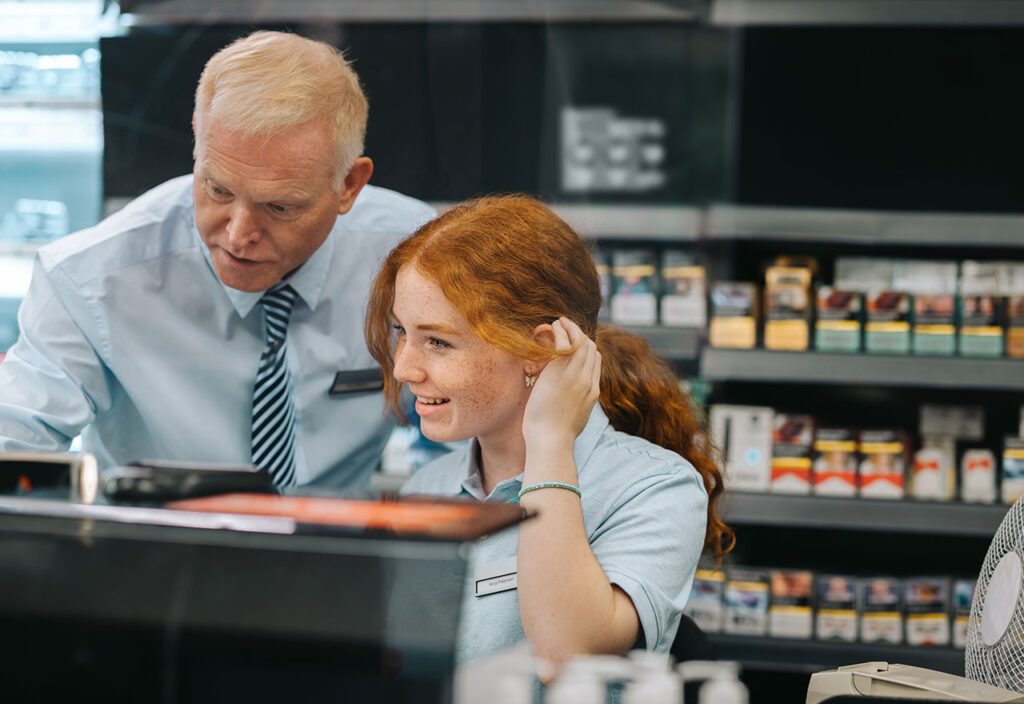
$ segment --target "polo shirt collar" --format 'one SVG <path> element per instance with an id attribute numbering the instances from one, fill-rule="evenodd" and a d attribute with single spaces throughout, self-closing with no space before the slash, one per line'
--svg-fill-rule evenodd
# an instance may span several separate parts
<path id="1" fill-rule="evenodd" d="M 286 280 L 311 310 L 315 309 L 322 297 L 334 252 L 334 227 L 323 243 L 300 268 Z M 194 206 L 189 211 L 190 225 L 194 236 L 206 260 L 212 274 L 225 293 L 240 317 L 246 318 L 266 291 L 244 292 L 225 285 L 218 277 L 212 261 L 212 257 L 195 224 Z"/>
<path id="2" fill-rule="evenodd" d="M 489 497 L 484 492 L 482 477 L 477 459 L 479 455 L 479 444 L 475 437 L 464 454 L 457 471 L 453 473 L 454 481 L 448 490 L 453 494 L 467 494 L 478 500 L 506 501 L 517 496 L 522 484 L 523 472 L 498 484 Z M 574 442 L 573 456 L 578 476 L 582 474 L 586 464 L 596 447 L 602 435 L 609 426 L 609 421 L 599 404 L 595 405 L 584 429 Z"/>

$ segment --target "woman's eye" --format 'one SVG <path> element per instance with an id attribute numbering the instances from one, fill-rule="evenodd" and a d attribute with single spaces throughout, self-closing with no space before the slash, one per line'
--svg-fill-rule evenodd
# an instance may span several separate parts
<path id="1" fill-rule="evenodd" d="M 436 350 L 446 348 L 450 346 L 444 341 L 434 337 L 430 337 L 428 340 L 428 346 L 432 349 Z"/>
<path id="2" fill-rule="evenodd" d="M 393 324 L 392 327 L 395 332 L 398 336 L 404 336 L 405 332 L 404 328 L 400 325 L 396 324 Z"/>

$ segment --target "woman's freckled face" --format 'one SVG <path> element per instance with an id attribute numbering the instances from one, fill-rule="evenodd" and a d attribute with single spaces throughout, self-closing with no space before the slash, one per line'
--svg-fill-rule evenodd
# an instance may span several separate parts
<path id="1" fill-rule="evenodd" d="M 484 441 L 521 437 L 522 415 L 529 393 L 523 382 L 524 364 L 522 360 L 485 342 L 475 334 L 467 321 L 451 304 L 438 286 L 411 266 L 405 266 L 398 272 L 393 313 L 398 332 L 394 374 L 397 380 L 407 385 L 417 398 L 416 409 L 421 417 L 421 431 L 429 438 L 441 443 L 477 437 Z"/>

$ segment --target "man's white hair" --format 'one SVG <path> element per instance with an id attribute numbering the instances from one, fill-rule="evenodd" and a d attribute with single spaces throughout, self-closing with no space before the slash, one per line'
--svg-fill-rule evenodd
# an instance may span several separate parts
<path id="1" fill-rule="evenodd" d="M 269 139 L 290 129 L 317 119 L 323 119 L 333 144 L 336 162 L 335 187 L 340 187 L 356 159 L 363 153 L 368 106 L 357 76 L 340 51 L 325 43 L 282 32 L 258 31 L 234 42 L 221 50 L 208 61 L 200 78 L 195 96 L 196 150 L 202 137 L 202 121 L 205 116 L 215 116 L 231 131 Z"/>

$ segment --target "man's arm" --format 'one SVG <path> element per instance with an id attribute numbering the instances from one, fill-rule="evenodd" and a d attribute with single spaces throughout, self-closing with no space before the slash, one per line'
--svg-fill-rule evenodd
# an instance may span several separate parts
<path id="1" fill-rule="evenodd" d="M 74 311 L 81 320 L 81 326 L 60 295 L 51 277 L 37 258 L 30 288 L 19 310 L 20 337 L 0 365 L 0 452 L 17 451 L 65 451 L 73 438 L 103 410 L 109 407 L 110 399 L 105 367 L 83 328 L 94 329 L 99 322 L 94 310 L 89 314 L 86 302 L 79 299 Z"/>

